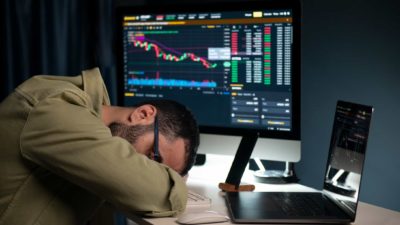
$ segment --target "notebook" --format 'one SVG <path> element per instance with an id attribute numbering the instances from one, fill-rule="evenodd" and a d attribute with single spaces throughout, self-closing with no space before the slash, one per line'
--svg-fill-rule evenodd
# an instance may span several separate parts
<path id="1" fill-rule="evenodd" d="M 338 101 L 337 103 L 333 125 L 328 157 L 323 185 L 323 190 L 319 192 L 227 192 L 225 196 L 228 208 L 231 216 L 231 220 L 236 223 L 349 223 L 355 220 L 363 168 L 371 118 L 373 110 L 371 106 L 362 105 L 343 101 Z"/>

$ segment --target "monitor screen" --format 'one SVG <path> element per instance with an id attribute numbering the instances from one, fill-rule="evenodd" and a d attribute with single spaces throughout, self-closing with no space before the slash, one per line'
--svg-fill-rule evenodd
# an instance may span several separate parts
<path id="1" fill-rule="evenodd" d="M 158 7 L 148 6 L 118 9 L 117 23 L 120 27 L 117 34 L 119 73 L 121 77 L 119 96 L 120 105 L 131 105 L 144 100 L 158 98 L 172 99 L 182 103 L 191 109 L 199 123 L 201 132 L 208 133 L 244 135 L 249 132 L 256 132 L 262 137 L 283 138 L 293 140 L 300 140 L 300 76 L 299 49 L 300 45 L 299 30 L 299 6 L 294 1 L 246 1 L 246 3 L 241 2 L 189 5 L 178 5 Z"/>

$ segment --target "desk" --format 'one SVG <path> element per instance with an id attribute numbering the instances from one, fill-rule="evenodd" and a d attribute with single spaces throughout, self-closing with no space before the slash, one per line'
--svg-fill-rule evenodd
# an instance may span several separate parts
<path id="1" fill-rule="evenodd" d="M 212 200 L 212 204 L 210 210 L 216 211 L 223 214 L 228 215 L 228 211 L 224 199 L 224 193 L 219 190 L 218 185 L 219 181 L 224 183 L 234 157 L 215 155 L 207 155 L 207 163 L 203 166 L 196 166 L 191 171 L 187 182 L 189 189 L 206 196 L 210 197 Z M 398 212 L 375 206 L 367 203 L 360 202 L 358 206 L 356 221 L 352 224 L 357 225 L 400 225 L 400 212 Z M 245 183 L 251 183 L 256 185 L 255 191 L 301 191 L 303 192 L 312 191 L 316 190 L 299 184 L 285 184 L 281 185 L 256 183 L 253 178 L 252 172 L 247 169 L 241 181 Z M 176 225 L 176 218 L 170 218 L 165 218 L 147 219 L 145 220 L 153 224 L 168 225 Z M 187 211 L 192 211 L 203 210 L 205 209 L 188 208 Z M 233 224 L 229 222 L 217 223 L 222 225 L 227 224 Z"/>

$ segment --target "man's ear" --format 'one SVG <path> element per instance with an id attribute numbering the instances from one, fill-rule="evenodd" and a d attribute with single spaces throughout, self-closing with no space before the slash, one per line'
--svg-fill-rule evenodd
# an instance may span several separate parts
<path id="1" fill-rule="evenodd" d="M 132 125 L 148 125 L 153 124 L 155 116 L 156 116 L 157 112 L 157 110 L 155 106 L 149 104 L 145 104 L 134 109 L 131 113 L 129 117 L 129 124 Z"/>

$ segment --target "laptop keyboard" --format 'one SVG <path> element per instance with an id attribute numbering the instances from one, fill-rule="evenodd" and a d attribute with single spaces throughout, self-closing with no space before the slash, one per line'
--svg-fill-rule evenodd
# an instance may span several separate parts
<path id="1" fill-rule="evenodd" d="M 281 206 L 281 208 L 286 215 L 293 216 L 310 216 L 325 215 L 325 211 L 322 200 L 321 195 L 317 194 L 305 193 L 307 194 L 301 193 L 295 193 L 278 193 L 273 197 L 277 204 Z"/>

